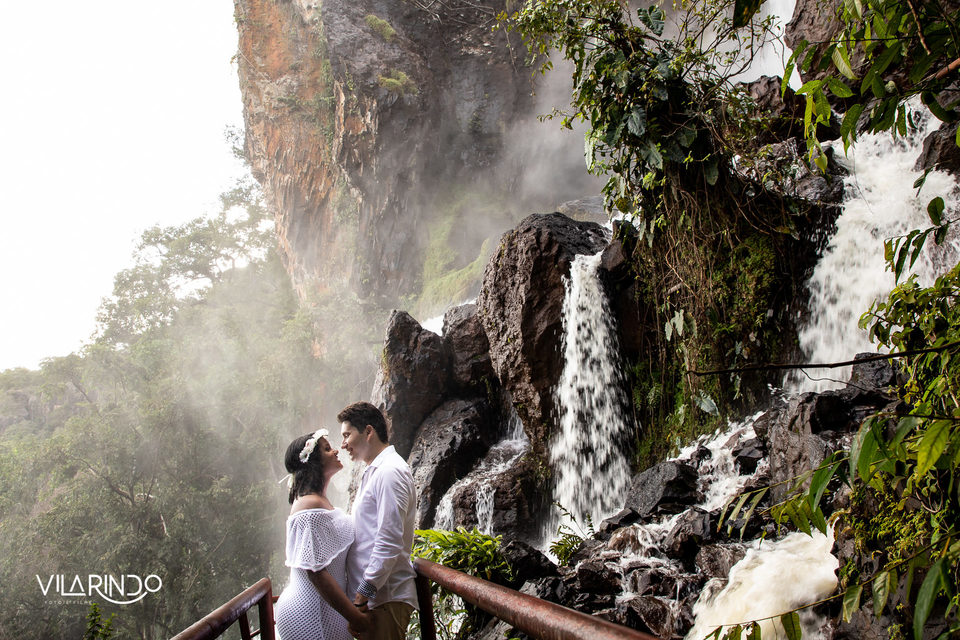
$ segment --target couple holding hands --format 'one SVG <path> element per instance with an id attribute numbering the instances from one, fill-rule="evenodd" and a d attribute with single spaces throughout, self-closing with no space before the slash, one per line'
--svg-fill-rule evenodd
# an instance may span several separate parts
<path id="1" fill-rule="evenodd" d="M 347 406 L 337 415 L 342 437 L 342 447 L 354 461 L 363 461 L 366 465 L 350 515 L 334 507 L 325 495 L 330 479 L 343 467 L 325 429 L 299 437 L 290 444 L 285 455 L 285 467 L 291 475 L 289 499 L 292 511 L 286 522 L 286 565 L 291 568 L 290 580 L 275 605 L 276 631 L 282 640 L 348 640 L 351 636 L 367 640 L 403 640 L 411 614 L 417 605 L 411 554 L 415 527 L 416 494 L 410 467 L 388 442 L 387 424 L 381 411 L 371 403 L 359 402 Z"/>

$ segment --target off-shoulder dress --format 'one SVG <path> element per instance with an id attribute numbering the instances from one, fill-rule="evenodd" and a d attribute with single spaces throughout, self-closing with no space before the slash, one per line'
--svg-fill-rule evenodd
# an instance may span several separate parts
<path id="1" fill-rule="evenodd" d="M 308 571 L 326 569 L 342 588 L 346 588 L 346 557 L 355 535 L 352 518 L 339 509 L 312 508 L 291 514 L 286 521 L 286 563 L 291 569 L 289 582 L 275 605 L 276 632 L 282 640 L 350 640 L 347 621 L 326 602 L 309 578 Z"/>

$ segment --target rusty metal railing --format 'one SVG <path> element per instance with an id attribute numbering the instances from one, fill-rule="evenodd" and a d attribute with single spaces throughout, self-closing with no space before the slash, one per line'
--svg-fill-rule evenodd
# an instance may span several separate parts
<path id="1" fill-rule="evenodd" d="M 261 640 L 275 640 L 275 636 L 272 589 L 269 578 L 262 578 L 258 582 L 177 635 L 171 640 L 211 640 L 220 636 L 235 622 L 239 622 L 242 640 L 250 640 L 258 635 Z M 259 629 L 251 631 L 246 612 L 254 606 L 258 607 Z"/>
<path id="2" fill-rule="evenodd" d="M 418 557 L 413 563 L 417 574 L 417 591 L 420 608 L 421 640 L 436 640 L 436 635 L 429 579 L 435 582 L 464 600 L 538 640 L 657 640 L 654 636 L 558 605 L 458 571 Z"/>

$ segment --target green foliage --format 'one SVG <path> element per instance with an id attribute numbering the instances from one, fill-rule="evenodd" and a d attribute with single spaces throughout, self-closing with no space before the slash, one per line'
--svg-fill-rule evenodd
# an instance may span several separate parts
<path id="1" fill-rule="evenodd" d="M 817 129 L 828 124 L 832 115 L 829 96 L 843 102 L 846 112 L 842 120 L 841 135 L 845 151 L 854 142 L 861 127 L 874 132 L 890 131 L 895 135 L 906 136 L 912 124 L 904 102 L 919 94 L 928 109 L 940 120 L 953 121 L 957 118 L 957 100 L 942 105 L 937 99 L 950 81 L 949 76 L 937 74 L 946 64 L 960 56 L 960 42 L 956 26 L 960 20 L 960 9 L 935 1 L 902 2 L 898 0 L 858 0 L 837 4 L 842 27 L 831 42 L 817 45 L 802 40 L 794 50 L 784 75 L 784 87 L 794 68 L 807 72 L 819 72 L 820 77 L 807 81 L 797 93 L 806 96 L 805 133 L 811 160 L 825 169 L 826 159 L 817 136 Z"/>
<path id="2" fill-rule="evenodd" d="M 493 537 L 482 533 L 475 528 L 471 531 L 459 526 L 455 531 L 433 530 L 417 530 L 412 556 L 426 559 L 474 576 L 500 584 L 511 584 L 515 578 L 512 569 L 500 551 L 502 536 Z M 480 627 L 485 615 L 479 610 L 462 602 L 460 598 L 433 583 L 434 605 L 438 628 L 443 638 L 464 637 Z"/>
<path id="3" fill-rule="evenodd" d="M 574 64 L 571 112 L 556 111 L 564 126 L 571 127 L 574 120 L 586 120 L 590 126 L 585 149 L 588 166 L 593 174 L 609 176 L 603 191 L 611 208 L 641 218 L 652 234 L 664 204 L 670 205 L 668 191 L 680 184 L 715 185 L 731 151 L 722 134 L 727 127 L 729 107 L 741 100 L 730 78 L 744 69 L 762 44 L 771 37 L 772 20 L 747 19 L 734 23 L 730 10 L 734 2 L 722 1 L 676 3 L 678 35 L 665 38 L 665 14 L 656 4 L 628 12 L 619 0 L 531 0 L 509 18 L 508 25 L 521 33 L 532 55 L 542 57 L 555 48 Z M 679 214 L 668 206 L 667 215 Z M 543 72 L 552 65 L 543 61 Z"/>
<path id="4" fill-rule="evenodd" d="M 87 627 L 82 640 L 108 640 L 113 637 L 112 626 L 115 615 L 112 614 L 107 620 L 103 620 L 99 607 L 96 603 L 91 604 L 87 618 Z"/>
<path id="5" fill-rule="evenodd" d="M 175 227 L 150 229 L 142 236 L 133 267 L 117 275 L 114 292 L 101 309 L 96 340 L 78 354 L 45 360 L 39 372 L 14 371 L 0 372 L 0 600 L 14 604 L 0 622 L 0 637 L 80 637 L 87 627 L 77 609 L 48 602 L 38 589 L 35 575 L 66 574 L 160 575 L 162 590 L 120 610 L 104 603 L 105 613 L 121 612 L 110 628 L 117 637 L 169 638 L 268 572 L 271 555 L 282 548 L 282 526 L 286 495 L 276 487 L 282 449 L 290 437 L 305 430 L 301 424 L 322 399 L 320 361 L 313 357 L 314 328 L 303 319 L 286 273 L 275 251 L 270 221 L 256 188 L 246 183 L 223 195 L 221 213 Z"/>
<path id="6" fill-rule="evenodd" d="M 416 85 L 408 75 L 402 71 L 397 69 L 391 69 L 384 75 L 378 76 L 378 84 L 392 93 L 402 96 L 410 94 L 414 95 L 418 93 L 418 89 Z"/>
<path id="7" fill-rule="evenodd" d="M 583 530 L 571 512 L 558 503 L 554 503 L 566 521 L 560 524 L 557 531 L 557 538 L 550 544 L 549 549 L 556 557 L 561 566 L 567 566 L 570 560 L 585 539 L 595 533 L 591 517 L 587 514 L 586 519 L 587 531 Z"/>
<path id="8" fill-rule="evenodd" d="M 386 20 L 382 19 L 377 16 L 372 14 L 367 14 L 364 19 L 368 27 L 389 43 L 396 37 L 396 31 Z"/>

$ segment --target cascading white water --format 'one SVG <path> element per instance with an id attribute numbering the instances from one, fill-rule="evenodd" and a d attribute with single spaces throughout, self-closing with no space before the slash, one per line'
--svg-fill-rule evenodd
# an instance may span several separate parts
<path id="1" fill-rule="evenodd" d="M 914 113 L 920 128 L 905 138 L 894 139 L 887 133 L 862 135 L 846 160 L 840 160 L 852 170 L 845 182 L 845 201 L 837 228 L 808 282 L 810 316 L 799 334 L 800 345 L 808 361 L 822 363 L 848 361 L 858 352 L 875 351 L 864 330 L 858 329 L 858 319 L 876 301 L 884 297 L 895 286 L 893 274 L 885 269 L 883 240 L 904 234 L 911 229 L 931 226 L 925 210 L 927 202 L 935 196 L 944 196 L 949 211 L 957 208 L 956 182 L 948 175 L 938 171 L 929 174 L 919 196 L 912 183 L 922 174 L 913 169 L 924 139 L 940 123 L 925 113 Z M 934 248 L 931 237 L 913 269 L 922 284 L 929 284 L 944 271 L 943 264 L 956 262 L 958 251 L 956 237 L 951 235 L 944 247 Z M 818 391 L 841 386 L 849 376 L 849 369 L 808 370 L 809 377 L 797 374 L 787 379 L 786 388 L 791 391 Z"/>
<path id="2" fill-rule="evenodd" d="M 556 476 L 554 499 L 581 521 L 587 516 L 597 523 L 621 508 L 630 479 L 630 467 L 626 456 L 633 431 L 628 421 L 629 405 L 625 396 L 624 376 L 618 358 L 619 348 L 608 301 L 598 276 L 601 253 L 591 256 L 578 255 L 571 265 L 570 276 L 565 282 L 566 294 L 563 309 L 563 340 L 564 366 L 556 392 L 559 429 L 550 446 L 550 456 Z"/>
<path id="3" fill-rule="evenodd" d="M 840 563 L 831 553 L 833 542 L 832 530 L 828 530 L 829 536 L 814 530 L 812 536 L 797 532 L 773 542 L 759 539 L 752 542 L 746 556 L 731 569 L 726 585 L 717 592 L 720 580 L 714 579 L 704 587 L 704 593 L 693 608 L 696 623 L 687 635 L 687 640 L 699 640 L 706 637 L 718 626 L 760 620 L 761 638 L 776 640 L 788 638 L 777 617 L 786 612 L 816 602 L 832 593 L 838 582 L 835 572 Z M 819 631 L 823 621 L 821 617 L 807 608 L 799 612 L 804 640 L 815 640 L 821 637 Z"/>
<path id="4" fill-rule="evenodd" d="M 487 482 L 478 485 L 476 489 L 476 514 L 478 522 L 478 529 L 483 533 L 490 535 L 493 533 L 493 517 L 495 488 Z"/>
<path id="5" fill-rule="evenodd" d="M 467 486 L 473 485 L 476 498 L 475 508 L 479 531 L 490 535 L 494 535 L 493 524 L 495 489 L 492 483 L 498 476 L 512 467 L 522 455 L 529 451 L 529 441 L 523 431 L 519 417 L 513 412 L 507 425 L 506 434 L 501 441 L 493 446 L 482 461 L 467 475 L 452 485 L 443 496 L 438 504 L 434 520 L 434 527 L 438 529 L 450 530 L 456 525 L 453 504 L 454 497 Z"/>

